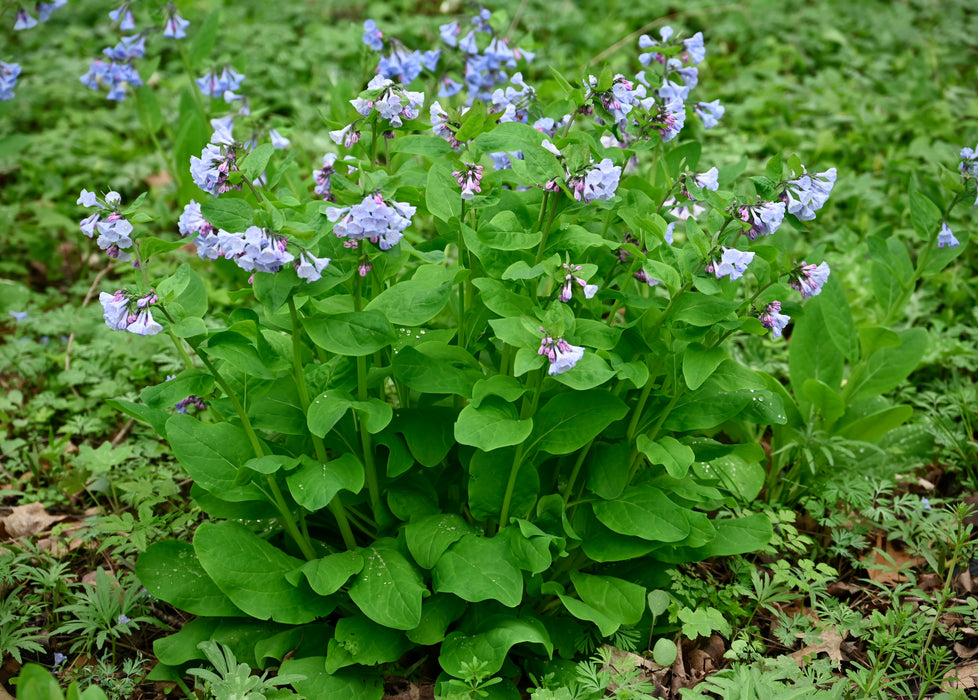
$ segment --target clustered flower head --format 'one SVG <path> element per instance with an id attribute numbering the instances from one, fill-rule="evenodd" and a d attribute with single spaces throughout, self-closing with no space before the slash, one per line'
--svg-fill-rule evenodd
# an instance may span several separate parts
<path id="1" fill-rule="evenodd" d="M 307 251 L 300 251 L 298 259 L 288 250 L 288 241 L 284 236 L 256 226 L 251 226 L 243 232 L 235 233 L 215 228 L 202 214 L 200 204 L 192 200 L 185 207 L 178 221 L 179 232 L 184 236 L 196 235 L 193 241 L 200 258 L 207 260 L 215 260 L 222 257 L 232 261 L 245 271 L 276 273 L 291 261 L 299 277 L 311 283 L 320 279 L 322 271 L 330 264 L 330 258 L 318 258 Z"/>
<path id="2" fill-rule="evenodd" d="M 574 266 L 564 263 L 562 266 L 565 271 L 558 296 L 558 300 L 565 303 L 571 301 L 575 283 L 581 288 L 586 299 L 590 299 L 594 297 L 599 288 L 597 285 L 589 284 L 583 279 L 574 274 L 582 270 L 582 266 L 578 265 Z"/>
<path id="3" fill-rule="evenodd" d="M 162 326 L 154 320 L 150 308 L 159 301 L 156 294 L 151 291 L 144 295 L 137 295 L 127 290 L 119 290 L 112 294 L 101 292 L 99 299 L 104 311 L 103 316 L 108 326 L 114 330 L 124 330 L 140 335 L 154 335 L 163 330 Z"/>
<path id="4" fill-rule="evenodd" d="M 974 180 L 978 183 L 978 151 L 969 147 L 963 147 L 960 153 L 961 161 L 959 165 L 959 169 L 966 181 L 970 179 Z M 976 198 L 975 206 L 978 206 L 978 198 Z"/>
<path id="5" fill-rule="evenodd" d="M 47 22 L 55 10 L 59 9 L 67 4 L 67 0 L 56 0 L 49 2 L 37 2 L 35 6 L 35 10 L 38 14 L 37 19 L 30 15 L 24 7 L 20 6 L 16 14 L 13 29 L 16 31 L 28 30 L 34 27 L 39 23 Z"/>
<path id="6" fill-rule="evenodd" d="M 16 63 L 7 63 L 0 60 L 0 101 L 8 101 L 13 99 L 15 95 L 13 91 L 21 71 L 21 66 Z"/>
<path id="7" fill-rule="evenodd" d="M 745 235 L 752 241 L 761 236 L 774 234 L 782 224 L 785 213 L 786 205 L 782 202 L 772 202 L 760 201 L 755 204 L 739 206 L 738 212 L 740 219 L 750 225 L 745 231 Z"/>
<path id="8" fill-rule="evenodd" d="M 313 176 L 316 183 L 315 192 L 318 195 L 325 201 L 335 202 L 335 198 L 332 192 L 331 185 L 331 176 L 336 173 L 334 165 L 338 155 L 331 153 L 324 154 L 322 168 L 313 171 Z"/>
<path id="9" fill-rule="evenodd" d="M 196 83 L 202 94 L 215 98 L 223 98 L 227 104 L 242 98 L 236 93 L 246 76 L 225 65 L 222 69 L 214 69 L 202 77 L 197 79 Z"/>
<path id="10" fill-rule="evenodd" d="M 585 98 L 586 103 L 599 104 L 603 110 L 608 113 L 619 130 L 625 131 L 629 122 L 628 115 L 636 107 L 642 105 L 642 101 L 647 97 L 646 85 L 636 81 L 631 81 L 621 74 L 616 74 L 613 79 L 610 89 L 602 91 L 597 90 L 599 79 L 592 74 L 584 84 L 588 91 Z M 604 123 L 600 118 L 595 117 L 599 123 Z"/>
<path id="11" fill-rule="evenodd" d="M 802 298 L 808 298 L 819 295 L 830 274 L 830 267 L 826 261 L 818 265 L 803 262 L 789 273 L 789 282 L 792 288 L 800 292 Z"/>
<path id="12" fill-rule="evenodd" d="M 138 35 L 121 38 L 116 46 L 104 49 L 103 53 L 111 60 L 107 62 L 97 59 L 92 61 L 88 72 L 80 78 L 80 81 L 92 90 L 99 90 L 102 85 L 110 89 L 106 98 L 113 101 L 124 101 L 127 95 L 127 86 L 141 86 L 143 82 L 136 69 L 131 62 L 134 58 L 142 58 L 145 54 L 145 37 Z"/>
<path id="13" fill-rule="evenodd" d="M 198 411 L 206 409 L 206 404 L 202 398 L 196 395 L 191 395 L 176 403 L 174 407 L 177 413 L 186 414 L 189 407 L 193 407 Z"/>
<path id="14" fill-rule="evenodd" d="M 613 198 L 619 184 L 622 168 L 613 164 L 610 158 L 606 158 L 596 164 L 593 163 L 574 173 L 567 173 L 566 184 L 575 199 L 587 203 L 600 200 L 604 202 Z M 565 156 L 547 139 L 543 139 L 542 146 L 563 161 Z M 548 183 L 545 189 L 554 190 L 553 183 Z"/>
<path id="15" fill-rule="evenodd" d="M 232 117 L 211 120 L 211 124 L 214 129 L 210 142 L 205 147 L 199 157 L 191 156 L 190 170 L 192 178 L 199 188 L 215 196 L 220 195 L 233 189 L 240 190 L 241 184 L 234 184 L 229 181 L 229 173 L 239 170 L 236 163 L 238 145 L 232 134 L 233 121 Z"/>
<path id="16" fill-rule="evenodd" d="M 447 45 L 464 53 L 464 84 L 446 77 L 438 97 L 448 97 L 455 94 L 464 88 L 468 89 L 470 103 L 475 100 L 489 102 L 496 87 L 505 83 L 509 78 L 509 70 L 515 70 L 520 60 L 533 61 L 534 53 L 517 48 L 511 48 L 506 40 L 495 36 L 489 21 L 491 14 L 487 9 L 481 7 L 479 13 L 471 18 L 472 27 L 463 37 L 461 28 L 458 22 L 448 23 L 440 26 L 440 36 Z M 485 34 L 490 36 L 488 44 L 480 51 L 477 35 Z"/>
<path id="17" fill-rule="evenodd" d="M 420 108 L 424 102 L 424 93 L 405 90 L 402 86 L 379 74 L 373 78 L 368 84 L 367 90 L 358 97 L 350 101 L 358 113 L 365 117 L 376 111 L 379 117 L 387 121 L 393 129 L 402 126 L 402 118 L 410 120 L 417 118 Z"/>
<path id="18" fill-rule="evenodd" d="M 481 193 L 481 189 L 480 185 L 483 174 L 483 166 L 471 163 L 463 163 L 465 169 L 458 171 L 454 171 L 453 175 L 456 179 L 462 191 L 460 196 L 464 200 L 469 200 L 473 199 L 476 193 Z"/>
<path id="19" fill-rule="evenodd" d="M 76 203 L 87 208 L 95 207 L 111 212 L 105 217 L 98 211 L 79 222 L 80 230 L 91 239 L 98 232 L 97 245 L 111 257 L 122 262 L 130 261 L 133 257 L 126 251 L 134 245 L 131 236 L 134 226 L 117 210 L 122 198 L 117 192 L 109 191 L 100 202 L 96 194 L 83 188 Z"/>
<path id="20" fill-rule="evenodd" d="M 547 373 L 552 376 L 571 370 L 584 355 L 584 347 L 571 345 L 564 339 L 559 337 L 555 338 L 544 329 L 540 328 L 544 335 L 537 353 L 549 359 L 550 365 Z"/>
<path id="21" fill-rule="evenodd" d="M 939 248 L 949 247 L 953 248 L 959 246 L 960 243 L 951 230 L 945 220 L 938 235 L 937 242 Z"/>
<path id="22" fill-rule="evenodd" d="M 805 173 L 797 179 L 788 181 L 783 197 L 788 213 L 795 215 L 800 221 L 807 221 L 815 219 L 815 212 L 821 208 L 829 198 L 837 177 L 837 170 L 833 167 L 824 172 L 813 175 Z"/>
<path id="23" fill-rule="evenodd" d="M 325 212 L 328 220 L 335 223 L 333 231 L 339 238 L 346 238 L 352 241 L 369 240 L 377 245 L 383 250 L 390 250 L 402 239 L 404 230 L 411 224 L 411 218 L 417 209 L 412 205 L 395 201 L 386 202 L 380 193 L 365 196 L 361 203 L 345 208 L 328 207 Z"/>
<path id="24" fill-rule="evenodd" d="M 167 17 L 163 32 L 163 36 L 167 38 L 178 39 L 182 39 L 186 37 L 186 29 L 190 23 L 178 15 L 175 9 L 171 4 L 167 9 Z"/>
<path id="25" fill-rule="evenodd" d="M 772 335 L 775 339 L 781 337 L 783 330 L 787 325 L 790 320 L 789 316 L 780 313 L 781 309 L 781 305 L 780 301 L 772 301 L 758 317 L 759 320 L 764 327 L 772 331 Z"/>
<path id="26" fill-rule="evenodd" d="M 707 265 L 705 270 L 709 273 L 713 273 L 719 279 L 728 276 L 732 280 L 736 280 L 742 277 L 752 259 L 756 253 L 748 251 L 742 251 L 735 248 L 722 247 L 722 253 L 719 261 L 711 260 Z"/>

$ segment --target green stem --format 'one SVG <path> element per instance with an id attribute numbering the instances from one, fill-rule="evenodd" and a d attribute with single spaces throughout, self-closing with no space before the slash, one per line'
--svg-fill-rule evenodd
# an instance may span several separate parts
<path id="1" fill-rule="evenodd" d="M 293 373 L 303 411 L 307 414 L 310 404 L 310 400 L 304 376 L 304 369 L 302 361 L 301 327 L 293 296 L 289 295 L 288 302 L 292 326 Z M 339 493 L 337 493 L 329 503 L 329 508 L 335 518 L 343 540 L 348 550 L 356 549 L 357 544 L 351 528 Z M 328 456 L 323 439 L 315 435 L 311 435 L 312 440 L 317 459 L 322 464 L 328 464 Z M 302 521 L 303 532 L 306 532 L 304 517 Z"/>
<path id="2" fill-rule="evenodd" d="M 524 457 L 524 443 L 520 443 L 517 447 L 500 511 L 499 524 L 500 529 L 507 524 L 510 508 L 518 474 Z M 531 379 L 535 384 L 532 399 L 528 401 L 525 394 L 521 408 L 520 421 L 525 420 L 534 414 L 538 403 L 543 383 L 541 375 L 542 369 L 531 375 Z"/>
<path id="3" fill-rule="evenodd" d="M 585 460 L 594 442 L 595 438 L 593 438 L 579 451 L 567 483 L 562 491 L 562 495 L 566 509 L 576 480 L 579 474 Z"/>
<path id="4" fill-rule="evenodd" d="M 467 345 L 465 337 L 465 312 L 466 296 L 465 292 L 466 280 L 460 280 L 458 287 L 458 331 L 457 344 L 464 349 Z M 462 230 L 462 226 L 459 226 L 458 235 L 458 264 L 461 269 L 465 248 Z M 460 220 L 463 220 L 465 215 L 465 202 L 463 199 Z"/>
<path id="5" fill-rule="evenodd" d="M 265 451 L 252 425 L 245 409 L 224 378 L 206 355 L 200 350 L 199 346 L 192 344 L 193 349 L 230 401 L 241 422 L 256 457 L 265 456 Z M 295 542 L 298 547 L 307 560 L 312 560 L 317 558 L 310 541 L 302 536 L 295 519 L 273 475 L 269 474 L 267 478 L 268 487 L 285 529 Z"/>
<path id="6" fill-rule="evenodd" d="M 204 107 L 194 75 L 193 71 L 190 65 L 187 52 L 182 42 L 178 42 L 178 47 L 184 69 L 190 83 L 190 91 L 200 110 L 202 116 L 206 119 L 208 112 Z"/>

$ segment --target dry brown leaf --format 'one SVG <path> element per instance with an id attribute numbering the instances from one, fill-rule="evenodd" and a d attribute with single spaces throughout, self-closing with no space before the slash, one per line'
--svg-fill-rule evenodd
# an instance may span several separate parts
<path id="1" fill-rule="evenodd" d="M 974 648 L 967 647 L 959 642 L 954 642 L 954 650 L 960 658 L 967 660 L 978 654 L 978 647 Z"/>
<path id="2" fill-rule="evenodd" d="M 944 676 L 944 681 L 940 689 L 945 692 L 956 689 L 960 689 L 964 690 L 978 688 L 978 661 L 973 661 L 961 665 L 948 671 Z"/>
<path id="3" fill-rule="evenodd" d="M 16 539 L 40 533 L 46 530 L 53 524 L 66 519 L 67 515 L 49 515 L 42 503 L 32 503 L 11 508 L 9 514 L 0 517 L 0 539 Z"/>
<path id="4" fill-rule="evenodd" d="M 833 627 L 819 632 L 820 642 L 803 648 L 789 655 L 800 665 L 803 665 L 805 657 L 815 656 L 821 653 L 826 653 L 838 666 L 844 658 L 841 649 L 844 638 Z"/>
<path id="5" fill-rule="evenodd" d="M 15 700 L 14 696 L 10 695 L 4 688 L 1 684 L 0 687 L 0 700 Z"/>

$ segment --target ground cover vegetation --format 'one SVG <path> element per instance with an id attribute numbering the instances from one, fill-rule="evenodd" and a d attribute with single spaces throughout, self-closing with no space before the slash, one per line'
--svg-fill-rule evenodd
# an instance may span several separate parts
<path id="1" fill-rule="evenodd" d="M 684 4 L 496 3 L 109 3 L 0 3 L 0 223 L 8 253 L 0 263 L 0 537 L 0 681 L 19 698 L 652 698 L 960 698 L 978 685 L 973 531 L 977 498 L 974 251 L 969 241 L 978 181 L 974 60 L 978 15 L 965 2 Z"/>

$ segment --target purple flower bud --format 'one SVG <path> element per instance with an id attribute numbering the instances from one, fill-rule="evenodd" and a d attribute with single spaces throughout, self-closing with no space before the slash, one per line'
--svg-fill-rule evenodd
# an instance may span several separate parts
<path id="1" fill-rule="evenodd" d="M 789 316 L 780 313 L 782 304 L 778 301 L 772 301 L 758 317 L 763 326 L 768 329 L 772 330 L 772 335 L 775 339 L 781 337 L 783 330 L 790 320 Z"/>
<path id="2" fill-rule="evenodd" d="M 830 271 L 828 263 L 824 262 L 816 266 L 803 261 L 800 265 L 790 273 L 790 285 L 801 293 L 802 298 L 808 298 L 819 295 L 822 288 L 827 281 Z"/>

